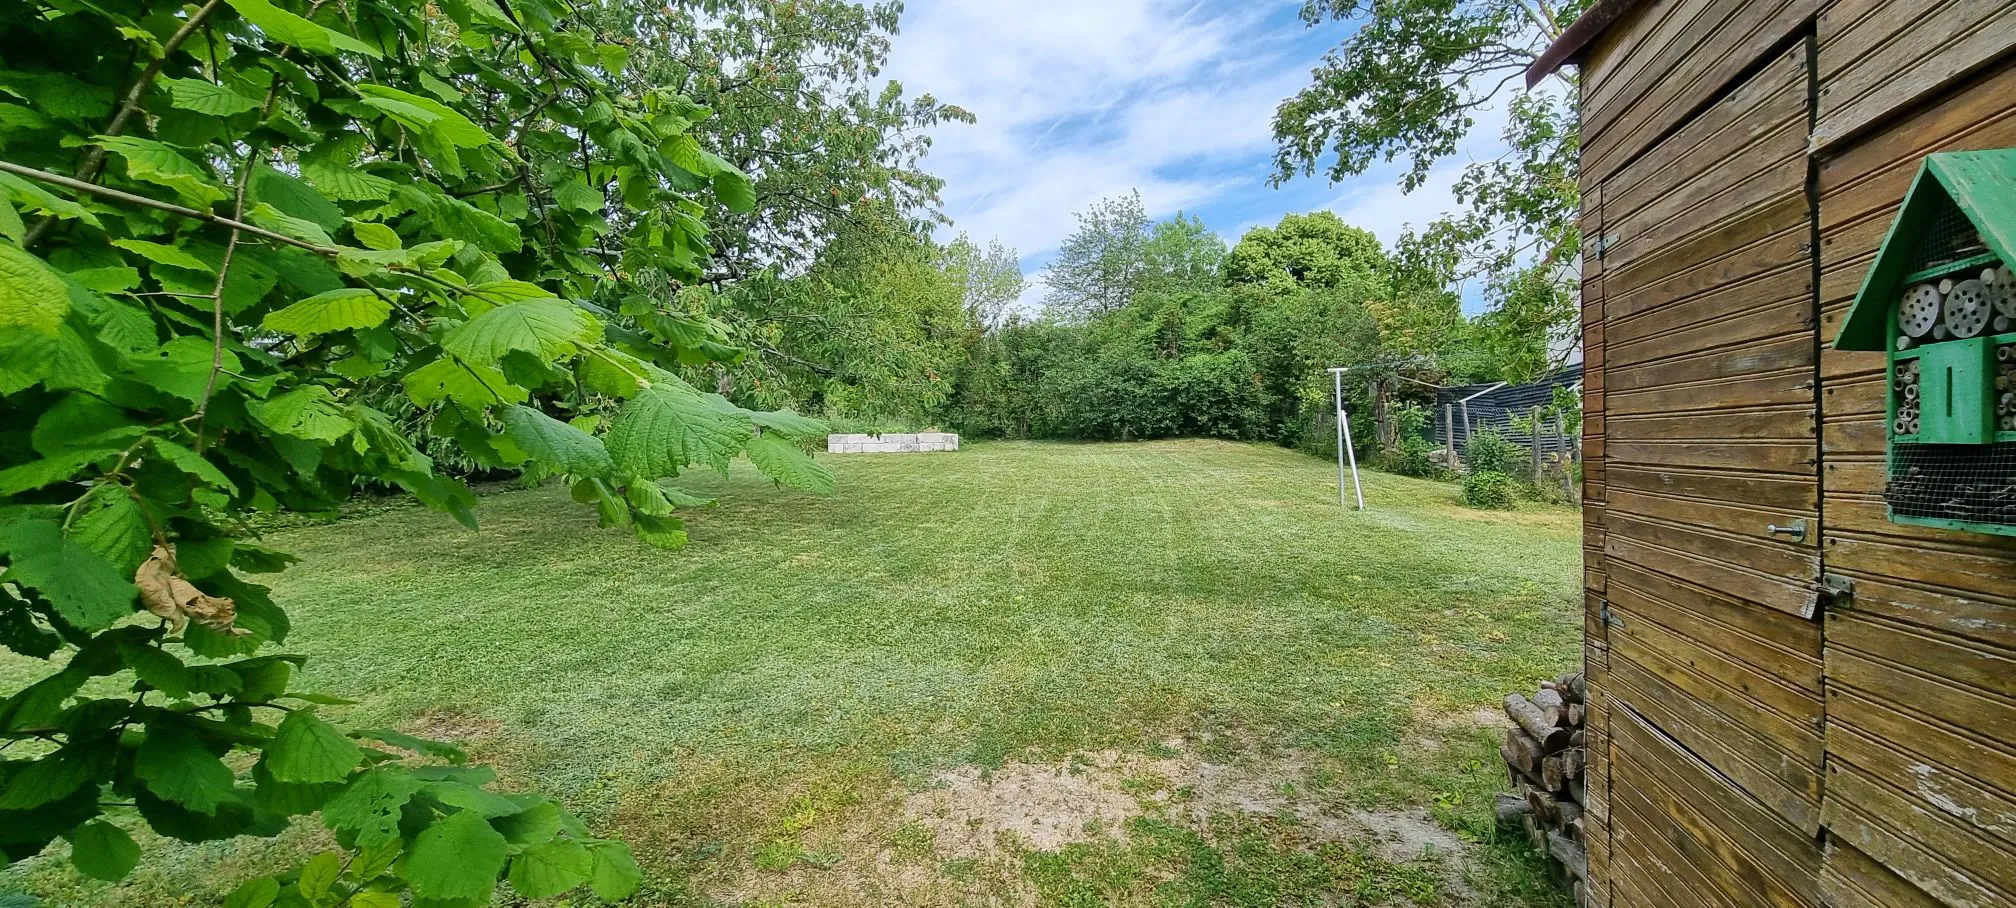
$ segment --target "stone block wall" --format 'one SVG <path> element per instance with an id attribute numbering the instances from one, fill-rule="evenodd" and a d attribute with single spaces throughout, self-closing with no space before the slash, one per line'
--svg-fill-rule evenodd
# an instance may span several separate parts
<path id="1" fill-rule="evenodd" d="M 831 434 L 828 438 L 828 453 L 839 454 L 866 453 L 900 453 L 950 451 L 958 451 L 959 439 L 958 434 L 937 432 L 871 435 L 863 434 Z"/>

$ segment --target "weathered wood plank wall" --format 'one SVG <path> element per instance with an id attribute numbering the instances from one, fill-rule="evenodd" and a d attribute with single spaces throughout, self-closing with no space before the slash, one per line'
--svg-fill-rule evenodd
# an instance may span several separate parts
<path id="1" fill-rule="evenodd" d="M 1830 834 L 1825 887 L 1838 904 L 2016 906 L 2016 540 L 1889 523 L 1883 505 L 1884 399 L 1882 356 L 1823 351 L 1823 438 L 1827 470 L 1823 528 L 1827 570 L 1855 581 L 1852 608 L 1830 612 L 1825 623 L 1828 769 L 1823 819 Z M 2016 3 L 2006 1 L 1921 5 L 1841 0 L 1827 7 L 1817 24 L 1822 80 L 1815 140 L 1821 208 L 1821 300 L 1824 336 L 1833 336 L 1923 156 L 1938 151 L 2016 146 L 2016 62 L 2005 59 L 2016 40 Z"/>
<path id="2" fill-rule="evenodd" d="M 1921 158 L 1932 151 L 2016 146 L 2016 0 L 1905 3 L 1888 0 L 1669 0 L 1638 4 L 1591 45 L 1583 63 L 1585 403 L 1585 668 L 1589 681 L 1589 892 L 1594 905 L 2016 906 L 2016 540 L 1894 525 L 1884 517 L 1882 356 L 1827 349 Z M 1825 574 L 1853 581 L 1852 604 L 1819 612 Z M 1809 527 L 1803 540 L 1767 531 L 1799 518 Z"/>

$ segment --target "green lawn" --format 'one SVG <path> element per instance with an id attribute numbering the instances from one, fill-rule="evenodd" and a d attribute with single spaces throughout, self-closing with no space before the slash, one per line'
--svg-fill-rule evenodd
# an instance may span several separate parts
<path id="1" fill-rule="evenodd" d="M 842 491 L 828 500 L 774 488 L 745 467 L 689 484 L 721 505 L 690 519 L 692 546 L 666 554 L 602 529 L 557 486 L 488 495 L 473 535 L 432 511 L 400 509 L 277 534 L 275 543 L 305 556 L 275 590 L 293 612 L 306 685 L 360 701 L 346 718 L 459 740 L 516 785 L 541 787 L 630 841 L 653 880 L 637 903 L 656 905 L 1011 905 L 1556 904 L 1561 897 L 1511 845 L 1491 842 L 1488 795 L 1502 782 L 1488 710 L 1504 692 L 1568 670 L 1578 658 L 1579 518 L 1551 507 L 1491 515 L 1457 506 L 1453 486 L 1367 473 L 1365 513 L 1339 510 L 1332 466 L 1282 449 L 1199 440 L 1109 445 L 989 443 L 952 454 L 829 457 Z M 134 879 L 118 889 L 83 883 L 52 860 L 13 874 L 15 882 L 69 904 L 201 904 L 312 832 L 276 846 L 156 847 Z"/>

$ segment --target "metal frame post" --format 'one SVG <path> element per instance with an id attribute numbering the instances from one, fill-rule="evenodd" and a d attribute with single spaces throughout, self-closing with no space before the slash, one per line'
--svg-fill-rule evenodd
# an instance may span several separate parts
<path id="1" fill-rule="evenodd" d="M 1338 478 L 1340 507 L 1349 506 L 1343 494 L 1346 465 L 1348 459 L 1352 485 L 1356 498 L 1357 510 L 1364 510 L 1365 506 L 1355 460 L 1355 450 L 1350 437 L 1347 414 L 1342 397 L 1342 375 L 1345 370 L 1341 368 L 1331 368 L 1335 393 L 1335 406 L 1338 446 Z"/>

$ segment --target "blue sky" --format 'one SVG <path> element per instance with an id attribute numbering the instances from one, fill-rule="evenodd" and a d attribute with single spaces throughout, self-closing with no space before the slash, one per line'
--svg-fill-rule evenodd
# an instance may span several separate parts
<path id="1" fill-rule="evenodd" d="M 1018 250 L 1032 285 L 1024 304 L 1034 306 L 1042 297 L 1041 272 L 1073 225 L 1072 214 L 1097 199 L 1138 189 L 1152 218 L 1188 211 L 1232 242 L 1249 227 L 1276 222 L 1285 213 L 1330 209 L 1390 243 L 1405 224 L 1421 225 L 1453 207 L 1448 190 L 1466 162 L 1500 154 L 1499 123 L 1487 115 L 1468 146 L 1437 168 L 1428 185 L 1408 195 L 1398 189 L 1399 164 L 1379 167 L 1344 184 L 1332 185 L 1321 175 L 1270 188 L 1273 110 L 1308 82 L 1311 68 L 1349 32 L 1350 23 L 1327 23 L 1308 29 L 1299 18 L 1300 0 L 909 0 L 885 75 L 973 111 L 979 123 L 938 128 L 926 168 L 946 179 L 945 212 L 956 220 L 945 236 L 964 231 L 978 240 L 998 239 Z M 1468 310 L 1478 307 L 1475 291 L 1465 294 Z"/>

